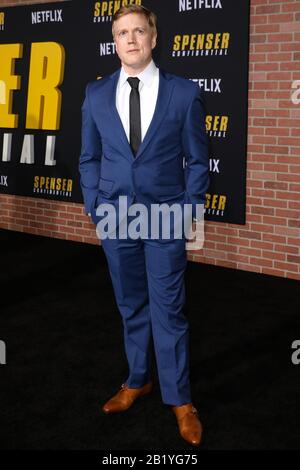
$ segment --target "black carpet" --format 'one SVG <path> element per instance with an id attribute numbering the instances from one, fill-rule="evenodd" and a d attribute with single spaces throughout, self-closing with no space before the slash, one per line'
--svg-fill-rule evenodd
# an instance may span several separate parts
<path id="1" fill-rule="evenodd" d="M 154 373 L 156 386 L 153 394 L 142 398 L 126 413 L 110 416 L 102 414 L 100 406 L 118 390 L 127 375 L 127 365 L 123 349 L 123 336 L 121 318 L 116 307 L 106 262 L 101 247 L 8 231 L 0 230 L 1 254 L 1 294 L 0 339 L 6 342 L 7 363 L 0 366 L 0 449 L 29 449 L 190 450 L 178 433 L 175 417 L 161 399 L 155 366 Z M 190 322 L 191 373 L 192 395 L 204 427 L 203 449 L 294 449 L 300 447 L 300 407 L 299 403 L 300 367 L 291 363 L 292 342 L 300 337 L 299 282 L 290 280 L 189 262 L 187 273 L 187 298 L 186 313 Z"/>

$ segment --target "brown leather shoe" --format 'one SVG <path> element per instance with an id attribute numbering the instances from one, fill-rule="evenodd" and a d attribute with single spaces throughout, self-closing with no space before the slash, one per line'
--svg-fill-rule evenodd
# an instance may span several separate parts
<path id="1" fill-rule="evenodd" d="M 201 423 L 198 417 L 198 412 L 191 402 L 190 403 L 178 406 L 173 406 L 172 409 L 176 416 L 179 429 L 181 436 L 190 444 L 195 445 L 200 445 L 202 438 L 203 428 Z"/>
<path id="2" fill-rule="evenodd" d="M 150 381 L 149 383 L 139 388 L 129 388 L 126 384 L 122 384 L 121 388 L 116 395 L 111 398 L 101 409 L 106 413 L 114 413 L 124 411 L 131 407 L 131 406 L 138 397 L 142 396 L 151 392 L 154 384 Z"/>

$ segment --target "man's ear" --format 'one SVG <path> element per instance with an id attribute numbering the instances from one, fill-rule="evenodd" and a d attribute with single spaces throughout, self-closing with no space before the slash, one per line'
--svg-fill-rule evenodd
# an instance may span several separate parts
<path id="1" fill-rule="evenodd" d="M 152 37 L 152 49 L 154 49 L 156 45 L 157 36 L 158 35 L 154 33 Z"/>

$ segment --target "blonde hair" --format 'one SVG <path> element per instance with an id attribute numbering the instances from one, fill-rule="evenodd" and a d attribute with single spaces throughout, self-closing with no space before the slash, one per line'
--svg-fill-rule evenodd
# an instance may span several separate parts
<path id="1" fill-rule="evenodd" d="M 112 34 L 114 38 L 114 22 L 118 20 L 119 18 L 131 13 L 136 13 L 141 14 L 146 18 L 151 29 L 153 34 L 157 35 L 157 18 L 156 14 L 145 7 L 141 5 L 135 5 L 131 4 L 133 5 L 125 5 L 121 7 L 114 14 L 112 18 Z"/>

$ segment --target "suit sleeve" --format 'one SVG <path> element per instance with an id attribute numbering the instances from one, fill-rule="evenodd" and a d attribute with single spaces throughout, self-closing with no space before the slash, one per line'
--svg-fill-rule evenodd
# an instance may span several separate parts
<path id="1" fill-rule="evenodd" d="M 87 214 L 92 212 L 98 193 L 98 188 L 100 176 L 101 166 L 102 147 L 101 138 L 91 113 L 89 90 L 89 83 L 86 88 L 85 98 L 81 109 L 82 113 L 81 147 L 81 152 L 79 160 L 80 183 L 82 191 L 85 207 L 85 211 Z"/>
<path id="2" fill-rule="evenodd" d="M 209 184 L 209 167 L 208 138 L 205 126 L 205 112 L 203 100 L 201 92 L 197 85 L 191 102 L 188 108 L 182 132 L 182 144 L 186 161 L 186 184 L 187 202 L 192 204 L 193 217 L 196 217 L 196 204 L 205 204 L 206 194 Z"/>

